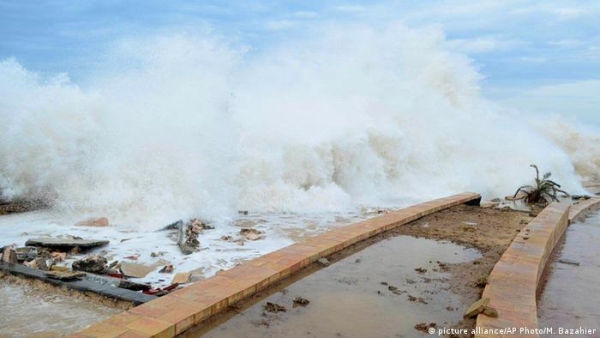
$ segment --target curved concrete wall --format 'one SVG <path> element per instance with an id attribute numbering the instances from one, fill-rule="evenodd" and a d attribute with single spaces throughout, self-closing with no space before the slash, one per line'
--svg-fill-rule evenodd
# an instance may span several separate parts
<path id="1" fill-rule="evenodd" d="M 539 337 L 536 294 L 540 279 L 550 255 L 571 221 L 600 206 L 600 199 L 589 199 L 572 205 L 564 203 L 552 203 L 547 207 L 518 234 L 495 266 L 488 278 L 488 282 L 481 298 L 490 298 L 489 305 L 498 311 L 498 318 L 489 317 L 483 314 L 478 315 L 475 338 L 512 336 L 516 337 Z M 505 328 L 515 328 L 516 332 L 505 332 Z"/>

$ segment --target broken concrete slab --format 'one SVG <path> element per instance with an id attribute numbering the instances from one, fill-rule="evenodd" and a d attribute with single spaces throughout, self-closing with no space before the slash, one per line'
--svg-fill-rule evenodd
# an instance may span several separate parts
<path id="1" fill-rule="evenodd" d="M 580 266 L 580 263 L 576 261 L 569 259 L 559 259 L 558 262 L 561 263 L 570 265 L 579 266 Z"/>
<path id="2" fill-rule="evenodd" d="M 26 242 L 26 246 L 33 246 L 46 247 L 56 249 L 70 250 L 76 247 L 83 249 L 102 246 L 109 244 L 109 240 L 95 240 L 75 239 L 53 238 L 34 238 L 30 239 Z"/>
<path id="3" fill-rule="evenodd" d="M 263 232 L 256 229 L 250 228 L 243 228 L 245 229 L 241 229 L 239 233 L 243 236 L 248 240 L 254 241 L 257 240 L 264 238 Z"/>
<path id="4" fill-rule="evenodd" d="M 467 310 L 464 315 L 465 318 L 471 318 L 483 312 L 490 301 L 490 297 L 485 297 L 473 303 Z"/>
<path id="5" fill-rule="evenodd" d="M 106 258 L 98 255 L 92 255 L 80 260 L 76 261 L 72 263 L 72 269 L 78 271 L 82 271 L 100 274 L 105 274 L 108 270 L 107 264 L 108 262 Z"/>
<path id="6" fill-rule="evenodd" d="M 38 256 L 38 251 L 36 247 L 30 246 L 26 246 L 24 247 L 16 248 L 15 250 L 17 255 L 17 259 L 22 262 L 23 261 L 30 261 L 34 259 Z"/>
<path id="7" fill-rule="evenodd" d="M 180 272 L 182 273 L 177 273 L 174 277 L 171 283 L 174 284 L 181 284 L 186 283 L 190 280 L 191 276 L 191 272 Z"/>
<path id="8" fill-rule="evenodd" d="M 84 278 L 86 274 L 84 273 L 86 272 L 80 272 L 60 271 L 49 271 L 44 274 L 49 278 L 61 280 L 68 281 Z"/>
<path id="9" fill-rule="evenodd" d="M 2 261 L 5 262 L 14 264 L 18 263 L 17 253 L 16 253 L 15 249 L 9 246 L 8 246 L 3 249 L 2 256 Z"/>

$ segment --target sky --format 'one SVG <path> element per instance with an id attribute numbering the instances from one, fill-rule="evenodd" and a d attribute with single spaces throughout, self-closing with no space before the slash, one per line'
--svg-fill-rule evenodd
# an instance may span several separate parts
<path id="1" fill-rule="evenodd" d="M 294 39 L 313 27 L 331 23 L 357 23 L 377 26 L 400 21 L 411 28 L 435 28 L 444 31 L 448 48 L 469 56 L 484 77 L 481 83 L 484 96 L 506 106 L 541 114 L 561 113 L 587 124 L 600 125 L 600 16 L 600 1 L 522 1 L 518 0 L 486 1 L 341 1 L 337 0 L 277 1 L 221 1 L 91 0 L 83 1 L 51 0 L 0 0 L 0 60 L 13 58 L 27 69 L 42 74 L 66 73 L 76 83 L 85 84 L 89 74 L 102 65 L 102 54 L 118 39 L 159 33 L 201 29 L 209 30 L 257 50 L 287 39 Z"/>

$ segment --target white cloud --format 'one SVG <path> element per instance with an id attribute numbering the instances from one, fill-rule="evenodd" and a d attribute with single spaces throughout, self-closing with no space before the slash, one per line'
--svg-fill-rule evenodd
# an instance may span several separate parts
<path id="1" fill-rule="evenodd" d="M 504 51 L 523 46 L 527 43 L 516 39 L 506 39 L 494 37 L 477 37 L 479 38 L 467 39 L 453 39 L 448 41 L 449 47 L 460 52 L 471 54 L 485 53 L 497 51 Z"/>

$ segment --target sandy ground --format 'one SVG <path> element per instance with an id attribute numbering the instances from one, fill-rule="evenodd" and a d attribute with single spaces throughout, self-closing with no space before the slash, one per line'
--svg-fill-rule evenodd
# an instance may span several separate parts
<path id="1" fill-rule="evenodd" d="M 404 235 L 440 240 L 447 240 L 467 247 L 479 249 L 483 257 L 470 263 L 450 264 L 441 267 L 451 274 L 449 281 L 452 291 L 461 296 L 465 304 L 470 304 L 480 298 L 488 276 L 496 263 L 518 233 L 523 228 L 534 218 L 527 212 L 508 210 L 490 209 L 461 205 L 429 216 L 390 232 L 385 236 Z M 456 324 L 455 328 L 464 328 L 473 329 L 475 325 L 475 319 L 466 319 Z M 468 335 L 463 337 L 473 337 Z"/>

